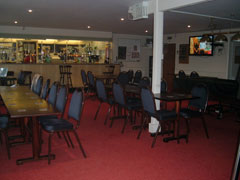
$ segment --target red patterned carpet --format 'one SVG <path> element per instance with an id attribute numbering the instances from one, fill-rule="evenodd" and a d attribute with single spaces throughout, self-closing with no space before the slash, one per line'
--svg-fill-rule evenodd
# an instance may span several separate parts
<path id="1" fill-rule="evenodd" d="M 237 138 L 240 124 L 235 122 L 236 117 L 230 113 L 225 114 L 223 119 L 218 120 L 215 115 L 206 115 L 206 119 L 210 137 L 209 141 L 205 136 L 203 128 L 200 119 L 195 119 L 190 122 L 191 132 L 188 145 L 183 139 L 178 145 L 176 141 L 165 143 L 162 140 L 163 137 L 159 136 L 153 150 L 151 147 L 152 139 L 146 129 L 139 140 L 136 139 L 138 131 L 132 129 L 130 124 L 128 124 L 125 133 L 121 135 L 121 129 L 123 125 L 123 120 L 116 120 L 112 128 L 109 128 L 109 121 L 107 126 L 103 125 L 104 120 L 107 109 L 107 105 L 103 106 L 96 121 L 93 119 L 97 106 L 97 100 L 86 100 L 80 127 L 77 131 L 88 157 L 84 159 L 73 135 L 71 136 L 74 141 L 75 149 L 68 148 L 64 140 L 54 135 L 52 145 L 52 152 L 56 154 L 56 158 L 49 166 L 46 160 L 36 162 L 28 163 L 18 166 L 16 164 L 16 159 L 31 156 L 31 144 L 21 145 L 11 148 L 12 159 L 8 161 L 5 144 L 0 146 L 0 180 L 12 180 L 16 179 L 21 180 L 44 180 L 48 179 L 55 180 L 75 179 L 88 180 L 155 180 L 159 179 L 168 180 L 226 180 L 230 179 L 237 143 Z M 43 155 L 47 153 L 47 134 L 43 133 L 44 142 L 42 146 Z"/>

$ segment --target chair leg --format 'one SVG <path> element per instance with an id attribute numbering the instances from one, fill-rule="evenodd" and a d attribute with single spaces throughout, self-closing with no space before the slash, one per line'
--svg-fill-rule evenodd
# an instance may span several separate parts
<path id="1" fill-rule="evenodd" d="M 70 147 L 69 143 L 66 137 L 64 132 L 62 132 L 64 138 L 66 143 L 67 143 L 67 146 Z"/>
<path id="2" fill-rule="evenodd" d="M 74 146 L 68 132 L 67 130 L 66 134 L 67 132 L 67 136 L 69 140 L 72 147 L 73 149 L 74 147 Z"/>
<path id="3" fill-rule="evenodd" d="M 128 120 L 131 113 L 128 111 L 128 113 L 127 117 L 125 117 L 124 122 L 124 123 L 121 133 L 123 134 Z M 124 116 L 127 116 L 126 115 L 126 109 L 124 109 Z M 131 112 L 132 112 L 132 111 L 131 110 Z"/>
<path id="4" fill-rule="evenodd" d="M 115 118 L 111 118 L 111 123 L 109 127 L 112 128 L 113 123 L 114 119 Z"/>
<path id="5" fill-rule="evenodd" d="M 49 134 L 48 145 L 48 164 L 52 163 L 51 162 L 51 157 L 50 159 L 51 151 L 51 139 L 53 135 L 52 133 Z"/>
<path id="6" fill-rule="evenodd" d="M 59 132 L 57 132 L 58 138 L 61 139 L 61 136 Z"/>
<path id="7" fill-rule="evenodd" d="M 8 131 L 6 130 L 4 130 L 4 134 L 5 138 L 7 151 L 8 155 L 8 159 L 11 159 L 10 150 L 10 146 L 8 138 Z"/>
<path id="8" fill-rule="evenodd" d="M 144 118 L 144 115 L 142 115 L 142 123 L 138 134 L 137 139 L 140 139 L 141 134 L 144 127 L 144 125 L 146 121 L 147 118 Z"/>
<path id="9" fill-rule="evenodd" d="M 96 120 L 98 114 L 102 103 L 101 101 L 98 106 L 98 108 L 95 115 L 94 120 Z"/>
<path id="10" fill-rule="evenodd" d="M 0 143 L 2 146 L 2 136 L 0 132 Z"/>
<path id="11" fill-rule="evenodd" d="M 161 126 L 160 127 L 160 122 L 156 131 L 155 136 L 153 140 L 151 148 L 152 147 L 153 148 L 155 144 L 158 134 L 159 130 Z"/>
<path id="12" fill-rule="evenodd" d="M 75 130 L 73 130 L 73 132 L 78 142 L 80 148 L 85 159 L 87 157 L 84 150 L 82 146 L 79 138 Z"/>
<path id="13" fill-rule="evenodd" d="M 205 132 L 207 138 L 209 139 L 208 130 L 206 124 L 205 119 L 202 115 L 201 117 L 202 121 Z"/>
<path id="14" fill-rule="evenodd" d="M 110 105 L 108 111 L 107 115 L 106 116 L 106 120 L 105 118 L 104 125 L 108 124 L 107 123 L 107 121 L 111 112 L 112 106 L 113 105 Z"/>

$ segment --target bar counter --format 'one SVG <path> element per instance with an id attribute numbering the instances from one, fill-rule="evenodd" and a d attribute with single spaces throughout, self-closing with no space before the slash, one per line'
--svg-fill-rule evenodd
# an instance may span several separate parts
<path id="1" fill-rule="evenodd" d="M 81 69 L 85 70 L 86 72 L 91 71 L 95 75 L 102 75 L 104 71 L 105 72 L 109 71 L 108 67 L 113 65 L 115 66 L 113 75 L 114 74 L 115 75 L 119 74 L 120 70 L 120 65 L 118 64 L 90 64 L 84 63 L 86 64 L 76 63 L 62 63 L 56 64 L 54 63 L 50 64 L 46 63 L 42 64 L 12 64 L 8 63 L 10 64 L 0 64 L 0 67 L 8 68 L 8 71 L 14 71 L 14 76 L 17 77 L 20 71 L 32 71 L 32 76 L 37 73 L 42 75 L 44 80 L 44 83 L 48 77 L 51 81 L 51 83 L 55 81 L 59 81 L 60 79 L 59 65 L 70 65 L 72 66 L 71 70 L 72 74 L 71 76 L 73 85 L 73 87 L 83 87 L 81 76 Z"/>

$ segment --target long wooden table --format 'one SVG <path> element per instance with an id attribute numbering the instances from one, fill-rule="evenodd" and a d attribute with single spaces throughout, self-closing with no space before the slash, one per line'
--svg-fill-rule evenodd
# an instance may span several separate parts
<path id="1" fill-rule="evenodd" d="M 35 161 L 43 159 L 47 159 L 47 156 L 40 156 L 40 150 L 39 129 L 39 125 L 37 121 L 37 117 L 41 116 L 52 115 L 57 115 L 60 113 L 55 110 L 53 106 L 49 104 L 45 100 L 41 99 L 29 89 L 30 88 L 25 86 L 9 87 L 4 86 L 0 87 L 0 93 L 3 101 L 8 111 L 10 118 L 24 118 L 26 119 L 31 118 L 32 120 L 32 157 L 29 158 L 19 159 L 15 162 L 19 165 L 24 163 L 25 162 Z M 52 158 L 54 159 L 54 155 Z"/>

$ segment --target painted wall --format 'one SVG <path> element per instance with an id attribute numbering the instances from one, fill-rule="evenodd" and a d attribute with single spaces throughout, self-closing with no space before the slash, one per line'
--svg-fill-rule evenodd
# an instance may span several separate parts
<path id="1" fill-rule="evenodd" d="M 175 73 L 178 73 L 179 70 L 183 70 L 187 73 L 185 74 L 189 74 L 193 71 L 196 71 L 202 76 L 218 77 L 219 78 L 228 79 L 229 73 L 228 69 L 229 69 L 230 58 L 230 53 L 232 53 L 231 49 L 232 45 L 230 41 L 231 37 L 235 34 L 225 34 L 228 38 L 228 42 L 224 43 L 224 47 L 220 47 L 218 46 L 214 47 L 214 55 L 212 56 L 189 56 L 189 64 L 180 64 L 179 61 L 179 45 L 182 44 L 189 44 L 189 36 L 194 36 L 201 35 L 205 33 L 211 33 L 209 32 L 194 32 L 190 33 L 172 34 L 164 35 L 164 43 L 176 43 L 176 48 L 175 69 Z M 229 30 L 225 30 L 227 31 L 222 31 L 225 32 L 229 32 Z"/>
<path id="2" fill-rule="evenodd" d="M 153 54 L 152 49 L 153 48 L 146 45 L 146 39 L 152 39 L 152 36 L 139 36 L 135 35 L 117 34 L 113 34 L 112 43 L 113 41 L 113 53 L 112 51 L 113 57 L 113 62 L 116 63 L 120 63 L 122 64 L 121 69 L 121 71 L 127 71 L 131 68 L 134 72 L 141 69 L 143 77 L 144 76 L 148 76 L 149 70 L 149 56 L 152 56 Z M 119 60 L 117 59 L 118 53 L 118 45 L 119 39 L 123 39 L 140 40 L 140 61 L 129 61 Z"/>

